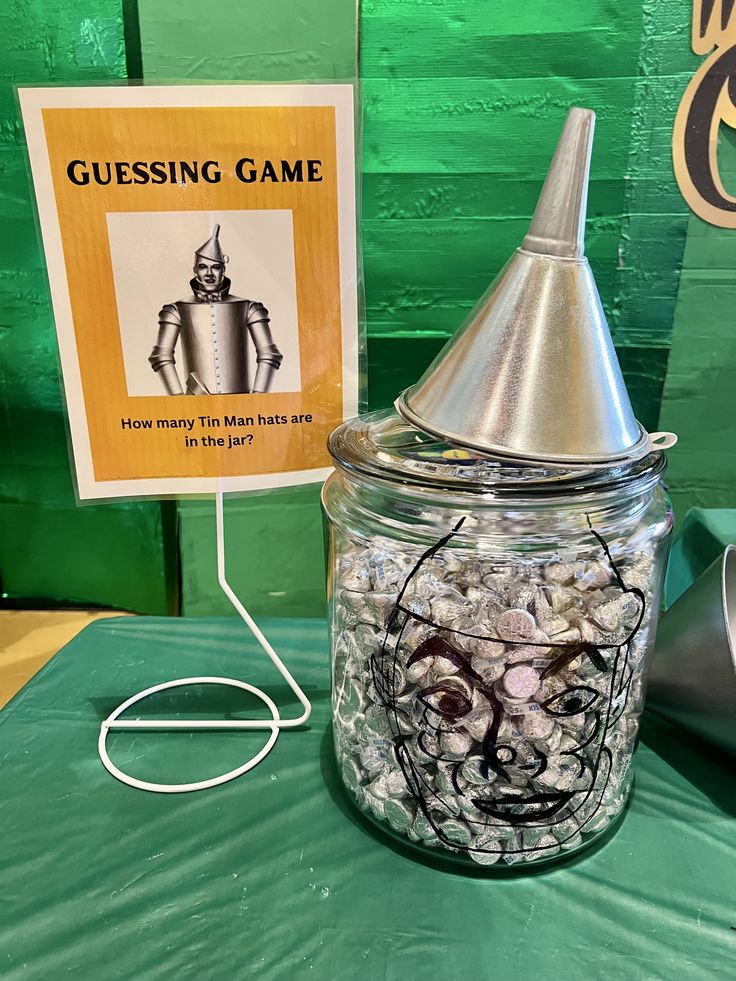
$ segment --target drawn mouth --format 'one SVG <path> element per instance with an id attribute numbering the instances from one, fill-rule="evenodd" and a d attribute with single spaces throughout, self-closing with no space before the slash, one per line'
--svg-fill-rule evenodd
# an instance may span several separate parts
<path id="1" fill-rule="evenodd" d="M 560 792 L 542 793 L 529 795 L 515 794 L 489 800 L 478 798 L 472 801 L 475 807 L 483 813 L 511 824 L 548 819 L 562 809 L 573 797 L 573 792 Z"/>

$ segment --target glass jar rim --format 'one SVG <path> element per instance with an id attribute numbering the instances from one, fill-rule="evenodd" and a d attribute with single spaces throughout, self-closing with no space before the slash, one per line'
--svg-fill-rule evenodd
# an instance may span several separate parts
<path id="1" fill-rule="evenodd" d="M 373 480 L 429 490 L 517 499 L 568 496 L 589 493 L 606 493 L 635 484 L 647 485 L 657 483 L 667 466 L 664 453 L 654 452 L 632 463 L 620 463 L 605 467 L 556 467 L 549 464 L 531 464 L 485 455 L 469 449 L 444 442 L 417 429 L 401 417 L 395 409 L 390 408 L 367 413 L 348 420 L 333 430 L 328 440 L 328 449 L 337 467 L 349 473 Z"/>

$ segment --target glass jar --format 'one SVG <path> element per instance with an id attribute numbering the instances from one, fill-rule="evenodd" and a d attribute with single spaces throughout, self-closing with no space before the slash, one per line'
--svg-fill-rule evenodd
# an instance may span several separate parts
<path id="1" fill-rule="evenodd" d="M 643 704 L 647 657 L 653 646 L 673 514 L 661 483 L 666 460 L 656 453 L 627 466 L 581 470 L 543 468 L 483 457 L 443 444 L 414 429 L 390 409 L 353 419 L 332 432 L 329 445 L 336 467 L 322 491 L 329 532 L 328 587 L 331 626 L 333 731 L 338 766 L 346 789 L 362 812 L 403 839 L 481 865 L 543 862 L 582 849 L 611 827 L 624 810 L 632 785 L 632 761 Z"/>

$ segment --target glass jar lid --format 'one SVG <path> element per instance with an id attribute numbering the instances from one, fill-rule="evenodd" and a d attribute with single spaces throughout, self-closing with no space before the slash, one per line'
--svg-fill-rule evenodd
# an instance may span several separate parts
<path id="1" fill-rule="evenodd" d="M 415 428 L 398 414 L 394 408 L 367 413 L 346 421 L 332 432 L 328 441 L 329 452 L 340 468 L 369 478 L 440 490 L 461 491 L 497 496 L 566 495 L 597 490 L 608 491 L 638 480 L 656 482 L 666 467 L 666 459 L 662 453 L 652 453 L 637 461 L 604 468 L 569 468 L 537 464 L 529 464 L 487 455 L 442 441 Z"/>

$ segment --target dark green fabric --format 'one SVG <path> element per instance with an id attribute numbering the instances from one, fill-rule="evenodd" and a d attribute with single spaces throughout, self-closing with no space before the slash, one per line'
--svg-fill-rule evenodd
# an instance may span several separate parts
<path id="1" fill-rule="evenodd" d="M 678 533 L 671 550 L 665 582 L 665 607 L 672 605 L 724 550 L 728 544 L 736 544 L 736 509 L 712 509 L 690 508 L 678 528 Z"/>
<path id="2" fill-rule="evenodd" d="M 3 755 L 3 977 L 14 981 L 70 977 L 84 979 L 234 978 L 399 981 L 442 978 L 629 981 L 633 978 L 704 981 L 734 976 L 734 778 L 714 753 L 678 736 L 664 723 L 648 719 L 636 762 L 637 782 L 632 804 L 613 840 L 571 866 L 524 878 L 500 880 L 442 870 L 384 842 L 352 813 L 341 791 L 332 758 L 327 643 L 323 621 L 297 620 L 265 623 L 267 632 L 315 703 L 308 730 L 282 733 L 271 755 L 255 771 L 222 788 L 188 795 L 155 795 L 126 788 L 107 775 L 95 755 L 99 721 L 129 693 L 172 677 L 219 672 L 259 683 L 287 708 L 283 685 L 240 623 L 230 620 L 139 619 L 96 622 L 72 642 L 0 714 Z M 154 779 L 196 779 L 234 766 L 261 734 L 138 734 L 116 734 L 112 750 L 116 761 Z M 231 696 L 222 689 L 188 699 L 192 711 L 217 714 Z"/>
<path id="3" fill-rule="evenodd" d="M 736 361 L 736 332 L 732 323 L 736 299 L 736 235 L 732 228 L 718 228 L 690 215 L 674 319 L 671 347 L 658 428 L 677 432 L 680 442 L 670 454 L 668 474 L 671 496 L 677 514 L 683 515 L 688 507 L 729 508 L 736 506 L 736 386 L 733 381 Z M 736 183 L 736 132 L 722 125 L 718 146 L 718 161 L 723 185 L 732 189 Z"/>

